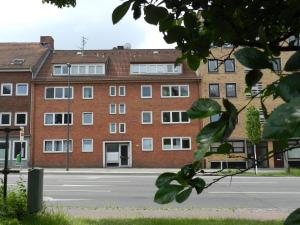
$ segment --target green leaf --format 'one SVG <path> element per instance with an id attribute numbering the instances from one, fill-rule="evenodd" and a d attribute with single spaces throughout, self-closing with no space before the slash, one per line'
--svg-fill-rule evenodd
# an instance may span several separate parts
<path id="1" fill-rule="evenodd" d="M 113 24 L 115 24 L 119 22 L 125 15 L 129 9 L 132 2 L 132 0 L 129 0 L 125 2 L 120 5 L 116 8 L 114 10 L 112 14 L 112 18 Z"/>
<path id="2" fill-rule="evenodd" d="M 159 20 L 159 31 L 162 32 L 169 30 L 169 29 L 173 24 L 174 26 L 174 17 L 172 15 L 168 15 L 168 16 Z"/>
<path id="3" fill-rule="evenodd" d="M 205 153 L 205 157 L 206 157 L 216 154 L 220 154 L 225 155 L 230 153 L 232 149 L 232 145 L 227 142 L 226 142 L 222 144 L 218 147 L 217 152 L 207 152 Z"/>
<path id="4" fill-rule="evenodd" d="M 141 13 L 141 7 L 140 3 L 136 1 L 132 6 L 133 13 L 133 17 L 136 21 L 139 17 L 140 19 Z"/>
<path id="5" fill-rule="evenodd" d="M 250 70 L 246 75 L 245 80 L 247 87 L 251 87 L 253 86 L 262 78 L 263 74 L 260 70 Z"/>
<path id="6" fill-rule="evenodd" d="M 159 188 L 168 184 L 172 181 L 176 179 L 176 174 L 174 173 L 167 172 L 162 174 L 157 178 L 155 185 Z"/>
<path id="7" fill-rule="evenodd" d="M 294 137 L 299 137 L 300 135 L 300 98 L 295 98 L 295 99 L 288 103 L 283 104 L 276 108 L 275 109 L 270 115 L 268 119 L 267 119 L 264 127 L 263 136 L 264 139 L 286 139 Z"/>
<path id="8" fill-rule="evenodd" d="M 200 57 L 194 54 L 191 54 L 191 53 L 187 55 L 187 61 L 188 65 L 192 70 L 196 71 L 198 68 L 200 64 Z"/>
<path id="9" fill-rule="evenodd" d="M 191 30 L 195 28 L 197 26 L 198 20 L 197 16 L 194 13 L 186 12 L 183 18 L 184 20 L 184 24 L 187 29 Z"/>
<path id="10" fill-rule="evenodd" d="M 204 189 L 206 185 L 206 182 L 201 178 L 197 177 L 190 181 L 190 185 L 196 189 L 197 194 L 200 194 Z"/>
<path id="11" fill-rule="evenodd" d="M 235 128 L 236 125 L 238 120 L 238 112 L 235 106 L 227 99 L 223 99 L 223 104 L 226 110 L 226 112 L 221 115 L 220 121 L 225 121 L 226 123 L 226 128 L 224 132 L 223 137 L 224 139 L 229 137 Z"/>
<path id="12" fill-rule="evenodd" d="M 240 49 L 234 53 L 235 56 L 240 63 L 245 66 L 252 69 L 263 69 L 267 68 L 272 69 L 272 64 L 269 60 L 267 54 L 255 48 L 251 48 L 248 47 Z"/>
<path id="13" fill-rule="evenodd" d="M 161 204 L 166 204 L 172 202 L 176 197 L 177 193 L 181 191 L 184 187 L 180 185 L 179 185 L 169 184 L 171 185 L 162 186 L 156 193 L 154 199 L 155 202 Z"/>
<path id="14" fill-rule="evenodd" d="M 166 8 L 162 7 L 159 7 L 152 4 L 148 4 L 144 9 L 145 17 L 145 21 L 149 23 L 150 24 L 157 25 L 160 20 L 168 16 L 168 12 Z"/>
<path id="15" fill-rule="evenodd" d="M 182 175 L 183 173 L 184 178 L 190 178 L 194 176 L 196 174 L 194 169 L 193 164 L 189 164 L 184 166 L 181 168 Z"/>
<path id="16" fill-rule="evenodd" d="M 222 140 L 223 138 L 226 126 L 226 124 L 221 119 L 218 121 L 209 123 L 203 128 L 202 128 L 200 132 L 197 136 L 197 143 L 202 144 L 209 144 L 209 145 L 214 142 Z"/>
<path id="17" fill-rule="evenodd" d="M 192 192 L 192 187 L 190 187 L 182 191 L 176 195 L 176 202 L 181 203 L 188 199 L 188 198 Z"/>
<path id="18" fill-rule="evenodd" d="M 167 33 L 164 37 L 165 41 L 169 44 L 173 43 L 177 41 L 180 41 L 180 43 L 182 39 L 186 36 L 186 32 L 187 32 L 185 28 L 181 26 L 172 26 L 167 32 Z"/>
<path id="19" fill-rule="evenodd" d="M 207 99 L 203 98 L 204 99 L 199 99 L 193 102 L 192 106 L 187 112 L 188 116 L 192 119 L 198 118 L 196 119 L 204 118 L 217 114 L 219 114 L 221 111 L 221 107 L 217 101 L 211 99 Z"/>
<path id="20" fill-rule="evenodd" d="M 287 71 L 295 71 L 300 70 L 300 50 L 299 50 L 293 54 L 288 60 L 285 65 L 284 70 Z"/>
<path id="21" fill-rule="evenodd" d="M 290 214 L 287 218 L 284 223 L 284 225 L 299 225 L 300 223 L 300 208 L 297 209 Z"/>
<path id="22" fill-rule="evenodd" d="M 277 88 L 277 92 L 280 97 L 285 101 L 288 102 L 294 99 L 295 98 L 300 97 L 300 73 L 295 73 L 290 75 L 289 75 L 280 79 L 279 84 Z"/>

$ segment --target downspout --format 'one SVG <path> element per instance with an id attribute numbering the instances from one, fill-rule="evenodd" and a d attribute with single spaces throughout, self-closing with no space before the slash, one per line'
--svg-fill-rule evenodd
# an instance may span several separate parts
<path id="1" fill-rule="evenodd" d="M 34 86 L 32 81 L 34 76 L 34 74 L 32 70 L 31 69 L 32 74 L 32 78 L 30 84 L 30 114 L 30 124 L 29 132 L 30 142 L 30 158 L 29 162 L 30 162 L 29 166 L 30 166 L 33 168 L 35 165 L 35 158 L 34 149 L 35 151 L 34 145 L 34 141 L 33 141 L 35 137 L 34 136 L 34 127 L 35 111 L 34 102 L 35 104 L 34 97 Z"/>

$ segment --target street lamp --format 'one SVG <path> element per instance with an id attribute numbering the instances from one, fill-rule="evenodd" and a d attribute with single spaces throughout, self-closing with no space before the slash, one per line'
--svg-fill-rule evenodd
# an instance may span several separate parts
<path id="1" fill-rule="evenodd" d="M 68 88 L 67 105 L 67 146 L 66 163 L 66 171 L 69 171 L 70 152 L 70 102 L 70 96 L 71 92 L 70 87 L 70 75 L 71 65 L 70 63 L 66 63 L 66 64 L 68 68 L 68 80 L 67 78 Z"/>

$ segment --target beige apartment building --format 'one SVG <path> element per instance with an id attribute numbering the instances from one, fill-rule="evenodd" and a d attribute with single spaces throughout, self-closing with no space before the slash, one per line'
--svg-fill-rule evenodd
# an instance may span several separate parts
<path id="1" fill-rule="evenodd" d="M 293 53 L 285 53 L 276 58 L 273 67 L 276 72 L 275 74 L 268 69 L 262 71 L 264 75 L 259 83 L 252 89 L 251 93 L 245 93 L 246 84 L 245 83 L 245 76 L 249 68 L 246 68 L 235 59 L 233 54 L 227 59 L 232 50 L 232 46 L 228 45 L 221 48 L 212 48 L 211 51 L 215 58 L 209 59 L 207 64 L 202 64 L 197 72 L 201 78 L 201 83 L 202 97 L 214 99 L 222 105 L 222 98 L 227 98 L 236 106 L 239 111 L 250 99 L 251 95 L 255 95 L 268 84 L 278 79 L 278 75 L 289 57 Z M 231 154 L 225 156 L 216 154 L 206 158 L 205 163 L 207 168 L 244 168 L 252 162 L 254 157 L 253 146 L 247 141 L 245 129 L 245 119 L 246 109 L 239 114 L 238 121 L 236 128 L 230 137 L 228 141 L 234 146 Z M 285 154 L 279 154 L 259 165 L 259 167 L 268 168 L 280 168 L 289 166 L 296 167 L 300 167 L 300 149 L 295 149 Z M 278 146 L 275 141 L 269 140 L 263 140 L 257 147 L 257 158 L 259 159 L 265 156 L 267 152 L 274 150 L 279 151 Z M 264 102 L 269 113 L 281 103 L 279 99 L 274 100 L 272 96 Z M 265 118 L 261 109 L 260 98 L 258 95 L 249 105 L 255 106 L 260 112 L 260 120 L 263 127 Z M 219 115 L 215 115 L 208 119 L 204 120 L 203 127 L 210 121 L 215 121 L 219 119 Z M 216 151 L 220 143 L 214 143 L 211 147 L 210 151 Z M 217 59 L 226 59 L 224 63 L 220 63 Z M 289 144 L 294 144 L 299 140 L 291 140 Z"/>

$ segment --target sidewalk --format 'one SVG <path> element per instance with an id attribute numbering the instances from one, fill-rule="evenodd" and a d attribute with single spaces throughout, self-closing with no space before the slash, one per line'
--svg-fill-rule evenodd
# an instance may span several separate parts
<path id="1" fill-rule="evenodd" d="M 176 173 L 181 169 L 179 168 L 71 168 L 67 172 L 65 168 L 44 168 L 44 174 L 67 175 L 65 174 L 76 175 L 158 175 L 167 172 L 172 172 Z M 259 173 L 265 173 L 280 172 L 285 170 L 283 169 L 259 169 Z M 28 168 L 22 168 L 20 171 L 21 174 L 25 174 L 28 173 Z M 211 169 L 204 169 L 207 173 L 216 171 L 217 170 Z"/>

